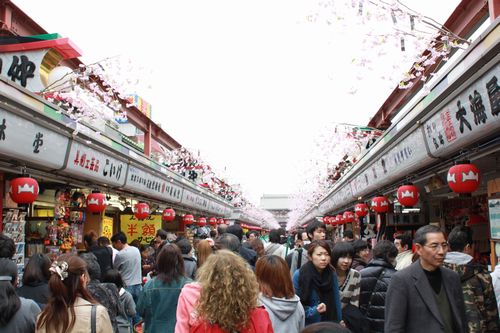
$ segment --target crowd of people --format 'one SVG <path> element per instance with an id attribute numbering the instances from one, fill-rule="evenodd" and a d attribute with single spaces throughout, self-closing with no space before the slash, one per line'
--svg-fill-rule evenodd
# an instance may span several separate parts
<path id="1" fill-rule="evenodd" d="M 119 232 L 109 239 L 90 233 L 84 237 L 86 251 L 78 254 L 65 254 L 52 261 L 46 254 L 34 254 L 25 267 L 21 284 L 18 280 L 17 266 L 11 259 L 15 252 L 15 243 L 0 233 L 0 332 L 53 332 L 130 333 L 142 330 L 147 333 L 162 332 L 188 333 L 215 332 L 263 333 L 376 332 L 499 332 L 500 269 L 492 273 L 474 260 L 471 228 L 457 226 L 447 235 L 436 226 L 426 225 L 417 230 L 413 238 L 408 234 L 395 234 L 394 241 L 380 240 L 371 249 L 371 242 L 357 238 L 347 229 L 342 238 L 327 240 L 325 224 L 316 221 L 290 235 L 283 229 L 271 230 L 267 240 L 255 231 L 244 232 L 239 225 L 221 225 L 204 237 L 190 240 L 159 230 L 152 244 L 142 245 L 128 240 L 124 233 Z"/>

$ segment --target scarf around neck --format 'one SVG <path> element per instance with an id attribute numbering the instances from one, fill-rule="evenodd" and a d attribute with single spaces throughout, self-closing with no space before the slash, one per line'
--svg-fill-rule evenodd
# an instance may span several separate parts
<path id="1" fill-rule="evenodd" d="M 336 313 L 334 295 L 333 281 L 336 277 L 332 266 L 327 266 L 321 273 L 316 269 L 312 261 L 309 261 L 300 268 L 299 279 L 300 291 L 301 291 L 299 296 L 303 305 L 306 306 L 314 306 L 318 305 L 312 304 L 312 298 L 313 290 L 319 298 L 320 302 L 326 304 L 327 311 L 321 314 L 321 321 L 336 321 Z"/>

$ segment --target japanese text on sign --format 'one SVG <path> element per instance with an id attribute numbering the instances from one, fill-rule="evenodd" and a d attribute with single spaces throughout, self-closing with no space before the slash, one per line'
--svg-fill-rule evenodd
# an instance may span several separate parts
<path id="1" fill-rule="evenodd" d="M 135 239 L 139 240 L 141 244 L 149 244 L 155 237 L 157 230 L 161 229 L 161 215 L 150 215 L 147 219 L 143 220 L 139 220 L 133 215 L 120 215 L 120 223 L 121 231 L 127 235 L 127 240 L 129 243 Z"/>

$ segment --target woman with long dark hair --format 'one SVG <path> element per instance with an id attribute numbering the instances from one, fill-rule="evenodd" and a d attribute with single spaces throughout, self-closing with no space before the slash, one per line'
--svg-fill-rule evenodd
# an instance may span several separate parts
<path id="1" fill-rule="evenodd" d="M 270 317 L 273 327 L 275 333 L 283 333 L 298 332 L 305 326 L 305 316 L 303 307 L 298 296 L 295 294 L 288 266 L 285 260 L 278 256 L 274 255 L 266 255 L 257 260 L 255 272 L 260 289 L 259 299 L 266 309 Z"/>
<path id="2" fill-rule="evenodd" d="M 330 247 L 325 240 L 314 240 L 308 247 L 308 253 L 309 261 L 293 274 L 293 282 L 296 293 L 300 298 L 305 310 L 306 318 L 305 322 L 306 326 L 310 324 L 322 321 L 329 321 L 340 322 L 342 318 L 338 281 L 336 273 L 330 262 L 332 256 Z"/>
<path id="3" fill-rule="evenodd" d="M 143 318 L 145 327 L 144 331 L 147 333 L 162 332 L 173 332 L 176 324 L 176 311 L 179 295 L 183 286 L 191 280 L 185 276 L 184 265 L 184 261 L 179 247 L 174 244 L 166 244 L 160 250 L 156 258 L 156 269 L 157 275 L 145 284 L 142 294 L 137 305 L 137 313 Z"/>
<path id="4" fill-rule="evenodd" d="M 36 317 L 40 311 L 40 309 L 34 301 L 20 297 L 16 294 L 15 287 L 17 283 L 17 266 L 12 260 L 5 258 L 0 258 L 0 333 L 21 332 L 31 333 L 35 331 Z"/>
<path id="5" fill-rule="evenodd" d="M 36 253 L 29 260 L 29 261 L 25 267 L 22 283 L 23 281 L 23 286 L 17 289 L 17 294 L 22 297 L 34 300 L 41 308 L 47 303 L 50 296 L 50 293 L 48 285 L 48 281 L 50 277 L 50 273 L 49 269 L 51 265 L 51 260 L 46 254 Z"/>
<path id="6" fill-rule="evenodd" d="M 86 286 L 89 279 L 86 263 L 84 260 L 74 255 L 65 254 L 59 257 L 50 267 L 51 276 L 49 280 L 49 288 L 51 292 L 51 296 L 43 311 L 38 318 L 36 333 L 56 333 L 91 332 L 91 328 L 95 322 L 96 333 L 106 333 L 113 332 L 113 330 L 108 313 L 105 307 L 96 303 L 87 290 Z"/>

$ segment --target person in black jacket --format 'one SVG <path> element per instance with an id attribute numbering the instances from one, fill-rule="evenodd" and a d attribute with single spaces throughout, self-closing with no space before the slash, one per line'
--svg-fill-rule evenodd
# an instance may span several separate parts
<path id="1" fill-rule="evenodd" d="M 88 253 L 93 253 L 97 259 L 100 269 L 100 277 L 104 277 L 107 271 L 113 268 L 113 259 L 112 252 L 107 247 L 103 246 L 98 246 L 97 241 L 97 236 L 94 231 L 90 231 L 89 233 L 84 235 L 84 243 Z"/>
<path id="2" fill-rule="evenodd" d="M 38 304 L 40 308 L 43 308 L 48 301 L 50 296 L 50 292 L 48 282 L 50 275 L 51 260 L 46 254 L 36 253 L 29 260 L 25 268 L 22 281 L 23 283 L 22 287 L 18 288 L 16 291 L 18 295 L 25 298 L 34 300 Z"/>
<path id="3" fill-rule="evenodd" d="M 385 300 L 390 281 L 396 271 L 394 267 L 395 263 L 395 259 L 398 253 L 397 249 L 393 243 L 387 240 L 384 240 L 377 243 L 373 249 L 373 259 L 368 263 L 367 267 L 361 270 L 361 281 L 360 304 L 360 308 L 362 312 L 368 319 L 370 328 L 368 332 L 384 332 L 385 312 Z"/>

